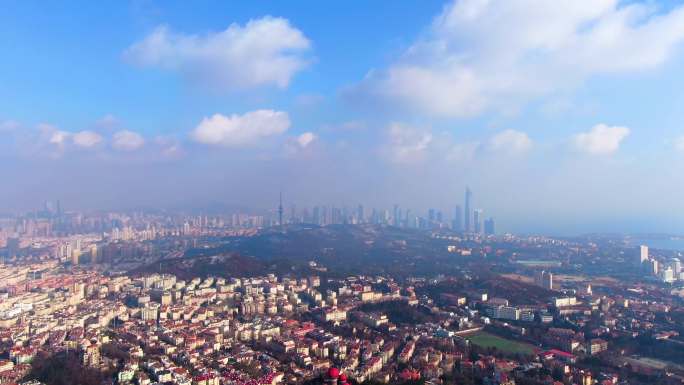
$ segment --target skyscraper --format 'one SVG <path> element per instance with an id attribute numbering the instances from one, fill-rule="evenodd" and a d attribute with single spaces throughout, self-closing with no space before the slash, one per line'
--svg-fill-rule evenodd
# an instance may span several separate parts
<path id="1" fill-rule="evenodd" d="M 19 251 L 20 247 L 20 239 L 17 237 L 8 237 L 6 241 L 6 245 L 7 255 L 8 257 L 12 257 L 16 256 Z"/>
<path id="2" fill-rule="evenodd" d="M 670 260 L 670 266 L 672 269 L 675 275 L 677 278 L 682 269 L 682 267 L 680 259 L 675 257 Z"/>
<path id="3" fill-rule="evenodd" d="M 334 224 L 338 224 L 342 223 L 343 219 L 342 210 L 339 208 L 333 206 L 331 209 L 331 223 Z"/>
<path id="4" fill-rule="evenodd" d="M 648 246 L 644 245 L 641 245 L 640 248 L 640 264 L 642 264 L 649 259 L 649 253 Z"/>
<path id="5" fill-rule="evenodd" d="M 650 269 L 652 273 L 652 274 L 657 275 L 659 271 L 659 264 L 657 260 L 653 259 L 651 259 L 650 261 L 649 259 L 650 265 Z"/>
<path id="6" fill-rule="evenodd" d="M 325 206 L 321 206 L 320 213 L 320 225 L 321 225 L 325 226 L 330 224 L 330 216 L 329 212 L 328 207 L 324 205 Z"/>
<path id="7" fill-rule="evenodd" d="M 72 249 L 71 256 L 73 266 L 74 265 L 78 265 L 79 263 L 81 252 L 79 249 Z"/>
<path id="8" fill-rule="evenodd" d="M 319 206 L 315 206 L 313 209 L 313 215 L 312 213 L 313 219 L 313 223 L 319 225 L 321 224 L 321 211 Z"/>
<path id="9" fill-rule="evenodd" d="M 282 227 L 283 225 L 283 213 L 282 196 L 282 192 L 280 192 L 279 201 L 278 211 L 279 219 L 279 226 Z"/>
<path id="10" fill-rule="evenodd" d="M 292 204 L 290 208 L 290 219 L 289 217 L 290 223 L 298 223 L 299 221 L 297 215 L 297 210 L 296 205 Z"/>
<path id="11" fill-rule="evenodd" d="M 98 253 L 99 255 L 98 249 L 96 244 L 92 244 L 90 249 L 91 259 L 91 263 L 93 264 L 97 264 L 98 262 Z"/>
<path id="12" fill-rule="evenodd" d="M 465 230 L 466 232 L 470 232 L 472 230 L 471 225 L 471 199 L 472 193 L 468 186 L 467 188 L 466 186 L 465 195 L 465 219 L 464 217 Z"/>
<path id="13" fill-rule="evenodd" d="M 535 278 L 536 284 L 548 290 L 553 290 L 553 274 L 550 272 L 545 271 L 541 270 L 543 271 L 538 272 Z"/>
<path id="14" fill-rule="evenodd" d="M 481 233 L 482 231 L 482 224 L 483 210 L 481 209 L 477 209 L 473 211 L 473 224 L 474 232 L 477 233 Z"/>
<path id="15" fill-rule="evenodd" d="M 484 231 L 485 235 L 494 235 L 495 233 L 495 226 L 494 219 L 490 217 L 484 221 Z"/>
<path id="16" fill-rule="evenodd" d="M 458 232 L 463 231 L 463 217 L 462 210 L 460 204 L 455 207 L 454 215 L 454 219 L 452 225 L 453 230 Z"/>

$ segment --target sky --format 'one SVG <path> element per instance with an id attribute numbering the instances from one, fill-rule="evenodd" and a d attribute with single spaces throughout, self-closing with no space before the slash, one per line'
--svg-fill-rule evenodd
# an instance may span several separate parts
<path id="1" fill-rule="evenodd" d="M 474 205 L 496 219 L 498 230 L 555 234 L 598 232 L 684 232 L 684 179 L 680 176 L 684 159 L 684 3 L 680 1 L 556 0 L 356 1 L 172 1 L 75 2 L 11 1 L 3 5 L 0 23 L 0 211 L 13 212 L 40 207 L 45 200 L 60 200 L 66 209 L 108 209 L 202 207 L 218 204 L 265 209 L 274 207 L 281 190 L 287 206 L 341 205 L 389 208 L 396 203 L 419 214 L 433 207 L 450 216 L 468 185 L 473 191 Z"/>

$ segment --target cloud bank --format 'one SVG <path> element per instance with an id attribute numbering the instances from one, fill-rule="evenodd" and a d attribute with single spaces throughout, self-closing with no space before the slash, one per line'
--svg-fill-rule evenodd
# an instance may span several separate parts
<path id="1" fill-rule="evenodd" d="M 287 87 L 294 75 L 309 65 L 305 55 L 311 44 L 301 31 L 292 26 L 287 19 L 268 17 L 251 20 L 245 25 L 231 24 L 226 30 L 199 35 L 174 32 L 165 26 L 158 27 L 149 35 L 142 40 L 130 46 L 123 55 L 137 66 L 161 68 L 170 71 L 177 72 L 190 82 L 204 86 L 224 90 L 244 89 L 263 86 Z"/>
<path id="2" fill-rule="evenodd" d="M 576 149 L 582 152 L 595 155 L 606 155 L 614 153 L 619 149 L 621 143 L 630 133 L 630 128 L 619 126 L 610 126 L 603 124 L 598 124 L 589 131 L 580 133 L 573 137 L 573 142 Z"/>
<path id="3" fill-rule="evenodd" d="M 650 70 L 663 64 L 684 39 L 684 5 L 662 12 L 649 3 L 621 2 L 617 0 L 577 0 L 561 3 L 542 0 L 461 0 L 450 2 L 434 20 L 424 36 L 414 43 L 393 63 L 385 69 L 371 71 L 361 83 L 347 91 L 355 98 L 372 99 L 392 105 L 399 105 L 426 116 L 463 118 L 477 116 L 488 111 L 507 112 L 518 108 L 531 100 L 575 87 L 595 75 Z"/>
<path id="4" fill-rule="evenodd" d="M 142 147 L 145 143 L 144 138 L 139 134 L 135 132 L 127 130 L 122 130 L 117 132 L 113 135 L 112 142 L 112 148 L 123 151 L 133 151 L 138 149 Z"/>
<path id="5" fill-rule="evenodd" d="M 205 117 L 191 133 L 191 137 L 196 141 L 203 144 L 212 145 L 217 145 L 227 147 L 237 147 L 256 144 L 262 139 L 275 135 L 284 133 L 290 126 L 290 121 L 289 116 L 286 112 L 270 110 L 257 110 L 240 115 L 235 114 L 228 116 L 217 113 L 210 117 Z"/>

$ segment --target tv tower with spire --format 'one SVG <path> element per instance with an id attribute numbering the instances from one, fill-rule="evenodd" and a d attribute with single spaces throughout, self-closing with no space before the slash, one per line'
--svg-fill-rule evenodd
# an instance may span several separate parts
<path id="1" fill-rule="evenodd" d="M 283 224 L 283 213 L 282 196 L 282 192 L 280 192 L 279 203 L 278 209 L 279 221 L 279 225 L 281 228 L 282 230 Z"/>

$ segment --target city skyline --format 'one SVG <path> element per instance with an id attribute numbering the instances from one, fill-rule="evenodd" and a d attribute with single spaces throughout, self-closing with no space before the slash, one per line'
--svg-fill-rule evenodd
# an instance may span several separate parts
<path id="1" fill-rule="evenodd" d="M 0 5 L 0 385 L 684 385 L 684 177 L 684 27 L 684 0 L 331 0 L 169 0 L 65 1 L 9 0 Z"/>
<path id="2" fill-rule="evenodd" d="M 477 208 L 472 215 L 473 227 L 469 229 L 460 225 L 466 220 L 460 209 L 460 205 L 456 205 L 451 217 L 448 210 L 433 208 L 422 211 L 393 204 L 392 209 L 372 207 L 367 211 L 363 204 L 351 205 L 320 204 L 311 206 L 299 206 L 295 203 L 290 203 L 286 210 L 281 191 L 276 207 L 258 210 L 246 208 L 218 208 L 203 210 L 161 210 L 157 208 L 149 210 L 125 210 L 121 212 L 143 213 L 147 211 L 173 216 L 226 218 L 244 215 L 248 218 L 260 218 L 258 227 L 269 227 L 290 224 L 315 224 L 320 225 L 343 224 L 381 224 L 409 228 L 429 230 L 434 229 L 447 229 L 456 232 L 489 235 L 495 235 L 494 217 L 485 217 L 483 208 Z M 60 199 L 55 201 L 45 201 L 42 208 L 7 215 L 8 219 L 12 218 L 17 219 L 22 218 L 44 220 L 53 220 L 58 225 L 60 221 L 67 217 L 87 215 L 94 216 L 115 213 L 117 210 L 97 210 L 93 211 L 63 210 Z M 472 192 L 467 188 L 468 195 L 471 200 Z"/>
<path id="3" fill-rule="evenodd" d="M 6 182 L 0 190 L 0 211 L 26 210 L 55 196 L 81 210 L 227 205 L 268 209 L 279 190 L 301 204 L 362 202 L 375 207 L 397 204 L 423 211 L 435 206 L 450 211 L 466 185 L 478 192 L 478 198 L 508 231 L 571 234 L 590 232 L 683 232 L 684 184 L 675 172 L 684 165 L 681 101 L 684 97 L 683 54 L 684 5 L 671 1 L 582 0 L 564 13 L 551 2 L 539 2 L 539 14 L 526 12 L 527 2 L 430 1 L 406 1 L 388 10 L 378 4 L 334 5 L 308 1 L 292 4 L 264 1 L 246 3 L 120 2 L 100 7 L 81 1 L 61 6 L 23 2 L 8 5 L 0 20 L 0 48 L 5 54 L 0 67 L 0 107 L 0 172 Z M 43 28 L 26 27 L 38 21 Z"/>

